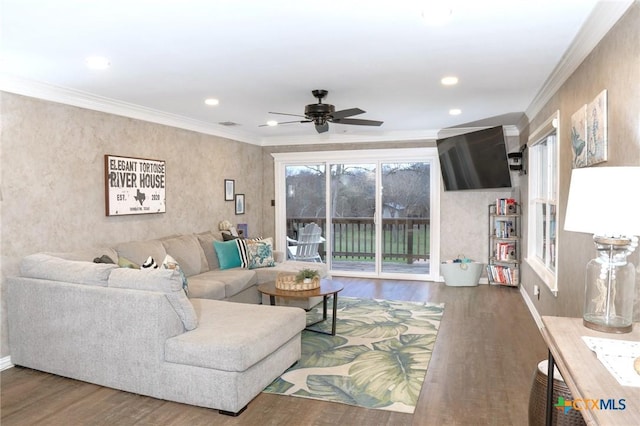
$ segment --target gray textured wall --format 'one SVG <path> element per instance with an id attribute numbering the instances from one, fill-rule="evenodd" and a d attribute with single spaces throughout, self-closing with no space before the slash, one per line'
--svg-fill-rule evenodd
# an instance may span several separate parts
<path id="1" fill-rule="evenodd" d="M 262 233 L 262 177 L 262 148 L 256 146 L 151 123 L 6 93 L 0 93 L 2 124 L 1 147 L 1 242 L 2 280 L 17 273 L 19 258 L 40 251 L 68 251 L 86 247 L 107 245 L 121 241 L 159 237 L 175 233 L 197 232 L 216 228 L 219 221 L 227 219 L 235 223 L 248 223 L 250 232 Z M 166 214 L 106 217 L 104 210 L 104 154 L 166 160 Z M 246 195 L 246 215 L 235 216 L 233 202 L 224 202 L 223 182 L 225 178 L 236 180 L 236 191 Z M 1 357 L 8 356 L 5 297 L 2 289 L 2 310 Z"/>
<path id="2" fill-rule="evenodd" d="M 558 264 L 558 297 L 554 297 L 525 262 L 523 269 L 523 284 L 541 315 L 582 317 L 585 271 L 586 263 L 596 255 L 591 235 L 563 231 L 564 221 L 572 167 L 572 155 L 570 137 L 571 116 L 580 106 L 588 103 L 605 88 L 608 92 L 608 161 L 595 167 L 622 166 L 640 166 L 640 2 L 636 1 L 627 12 L 537 115 L 530 119 L 530 130 L 534 130 L 557 110 L 560 110 L 560 159 L 559 176 L 560 184 Z M 629 202 L 640 203 L 640 182 L 627 182 L 629 193 Z M 637 269 L 636 287 L 640 298 L 640 253 L 636 252 L 631 258 Z M 540 301 L 532 296 L 533 285 L 539 285 L 541 289 Z M 640 321 L 640 307 L 637 303 L 635 311 L 636 321 Z M 523 198 L 527 193 L 526 182 L 523 183 Z"/>

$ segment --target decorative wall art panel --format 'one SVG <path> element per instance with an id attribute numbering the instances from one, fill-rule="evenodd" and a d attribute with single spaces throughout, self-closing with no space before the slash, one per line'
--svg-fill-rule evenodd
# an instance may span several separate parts
<path id="1" fill-rule="evenodd" d="M 166 212 L 165 195 L 166 172 L 165 161 L 137 158 L 132 158 L 109 155 L 105 155 L 105 203 L 107 216 L 159 213 Z"/>
<path id="2" fill-rule="evenodd" d="M 573 159 L 573 168 L 578 168 L 587 166 L 587 145 L 586 147 L 587 122 L 586 118 L 587 112 L 587 105 L 584 105 L 574 113 L 571 118 L 571 139 Z"/>
<path id="3" fill-rule="evenodd" d="M 587 165 L 591 165 L 607 161 L 607 91 L 603 90 L 588 106 L 587 111 Z"/>

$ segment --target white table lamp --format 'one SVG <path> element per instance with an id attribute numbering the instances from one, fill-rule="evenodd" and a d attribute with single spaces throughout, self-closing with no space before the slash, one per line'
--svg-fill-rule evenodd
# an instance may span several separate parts
<path id="1" fill-rule="evenodd" d="M 640 167 L 590 167 L 572 170 L 571 181 L 564 230 L 592 234 L 598 256 L 587 264 L 583 323 L 586 327 L 600 331 L 612 333 L 625 333 L 632 331 L 635 290 L 635 270 L 633 265 L 627 261 L 627 257 L 638 245 L 638 235 L 640 235 Z"/>

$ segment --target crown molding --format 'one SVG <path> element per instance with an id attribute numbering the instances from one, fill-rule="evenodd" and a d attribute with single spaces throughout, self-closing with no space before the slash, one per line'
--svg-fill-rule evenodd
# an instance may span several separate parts
<path id="1" fill-rule="evenodd" d="M 435 140 L 438 134 L 438 130 L 429 130 L 411 131 L 394 131 L 371 134 L 362 134 L 358 135 L 350 134 L 335 134 L 327 133 L 302 136 L 270 137 L 261 139 L 261 146 L 268 146 L 299 145 L 316 145 L 338 143 L 382 143 L 410 141 Z"/>
<path id="2" fill-rule="evenodd" d="M 498 126 L 477 126 L 473 127 L 462 127 L 448 128 L 440 130 L 437 135 L 438 139 L 441 139 L 468 133 L 485 129 Z M 520 136 L 520 131 L 517 125 L 502 125 L 505 136 Z"/>
<path id="3" fill-rule="evenodd" d="M 354 143 L 429 140 L 436 139 L 437 130 L 390 132 L 371 134 L 352 135 L 338 134 L 326 134 L 306 136 L 294 136 L 259 138 L 244 132 L 233 130 L 217 124 L 208 123 L 161 111 L 96 95 L 90 93 L 15 76 L 7 73 L 0 73 L 0 90 L 3 91 L 69 105 L 140 120 L 169 126 L 234 140 L 260 146 L 303 145 L 315 145 L 331 143 Z"/>
<path id="4" fill-rule="evenodd" d="M 561 59 L 536 95 L 526 111 L 527 118 L 534 117 L 560 88 L 598 44 L 634 2 L 634 0 L 626 0 L 622 1 L 602 1 L 598 2 Z"/>
<path id="5" fill-rule="evenodd" d="M 73 89 L 57 86 L 47 83 L 23 78 L 0 72 L 0 90 L 12 93 L 64 104 L 131 118 L 193 131 L 209 135 L 221 137 L 252 144 L 259 145 L 260 141 L 254 137 L 245 133 L 236 131 L 217 124 L 208 123 L 161 111 L 129 103 L 123 102 Z"/>
<path id="6" fill-rule="evenodd" d="M 325 134 L 306 136 L 294 136 L 259 138 L 244 132 L 233 130 L 217 124 L 208 123 L 161 111 L 96 95 L 90 93 L 15 76 L 5 73 L 0 73 L 0 91 L 3 91 L 69 105 L 174 127 L 225 138 L 260 146 L 305 145 L 336 143 L 355 143 L 401 141 L 429 140 L 437 138 L 437 130 L 432 130 L 401 132 L 389 132 L 373 134 L 350 135 L 340 134 Z"/>

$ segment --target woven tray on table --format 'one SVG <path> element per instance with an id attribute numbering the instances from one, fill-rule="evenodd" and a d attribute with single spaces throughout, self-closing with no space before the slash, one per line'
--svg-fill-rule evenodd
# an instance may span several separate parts
<path id="1" fill-rule="evenodd" d="M 289 274 L 278 274 L 276 281 L 276 288 L 281 290 L 292 291 L 299 291 L 312 290 L 320 287 L 320 278 L 318 277 L 313 278 L 310 283 L 306 283 L 301 281 L 296 281 L 296 276 Z"/>

